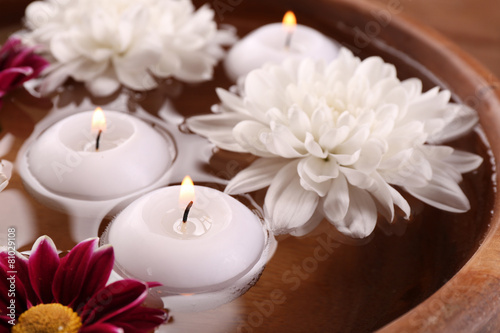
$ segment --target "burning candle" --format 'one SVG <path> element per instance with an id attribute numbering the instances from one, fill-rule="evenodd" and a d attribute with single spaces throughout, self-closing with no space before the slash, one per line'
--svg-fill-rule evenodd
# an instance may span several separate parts
<path id="1" fill-rule="evenodd" d="M 100 224 L 106 215 L 114 215 L 129 203 L 142 194 L 168 184 L 170 175 L 170 168 L 176 156 L 175 144 L 166 130 L 151 117 L 145 116 L 140 118 L 123 112 L 111 111 L 89 111 L 73 114 L 55 122 L 48 117 L 38 124 L 34 132 L 20 150 L 17 161 L 19 173 L 28 192 L 40 202 L 52 208 L 66 212 L 69 216 L 70 228 L 73 240 L 77 241 L 96 236 Z"/>
<path id="2" fill-rule="evenodd" d="M 193 185 L 189 178 L 185 178 L 181 186 L 172 186 L 160 189 L 139 198 L 122 211 L 110 225 L 104 237 L 107 243 L 113 245 L 115 254 L 115 269 L 121 277 L 131 277 L 147 281 L 158 281 L 164 285 L 158 289 L 159 296 L 174 295 L 201 295 L 231 289 L 230 298 L 224 296 L 224 302 L 231 300 L 251 286 L 262 270 L 267 258 L 264 254 L 268 243 L 267 232 L 259 218 L 248 208 L 240 202 L 224 193 L 211 188 Z M 201 306 L 188 297 L 181 297 L 192 307 Z M 216 299 L 211 298 L 208 307 L 221 304 Z M 165 306 L 172 308 L 169 297 L 164 297 Z M 243 287 L 237 283 L 244 280 Z M 237 285 L 236 291 L 230 288 Z M 174 305 L 175 311 L 180 309 Z"/>
<path id="3" fill-rule="evenodd" d="M 56 194 L 70 198 L 88 200 L 106 200 L 127 195 L 150 185 L 159 179 L 167 170 L 173 158 L 168 140 L 152 127 L 140 119 L 121 112 L 111 111 L 104 112 L 99 108 L 93 112 L 89 111 L 72 115 L 58 122 L 43 132 L 29 150 L 27 154 L 28 167 L 34 177 L 44 188 Z"/>
<path id="4" fill-rule="evenodd" d="M 306 58 L 323 59 L 328 63 L 336 57 L 339 49 L 338 44 L 318 31 L 306 26 L 301 25 L 297 25 L 295 15 L 290 11 L 284 15 L 283 22 L 270 24 L 261 27 L 247 35 L 232 47 L 227 56 L 224 64 L 227 75 L 234 81 L 250 72 L 251 70 L 259 68 L 266 63 L 279 63 L 288 57 L 300 59 Z"/>

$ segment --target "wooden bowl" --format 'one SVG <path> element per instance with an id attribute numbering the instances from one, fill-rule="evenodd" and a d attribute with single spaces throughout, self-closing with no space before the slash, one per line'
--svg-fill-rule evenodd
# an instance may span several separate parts
<path id="1" fill-rule="evenodd" d="M 311 26 L 334 38 L 360 56 L 378 55 L 395 64 L 401 79 L 416 76 L 423 81 L 425 90 L 437 84 L 452 91 L 455 100 L 467 103 L 479 112 L 481 126 L 489 146 L 477 132 L 451 144 L 482 155 L 486 160 L 477 172 L 465 175 L 463 186 L 472 203 L 471 211 L 464 214 L 451 214 L 427 207 L 408 197 L 414 209 L 420 211 L 409 224 L 397 223 L 393 226 L 383 225 L 364 243 L 346 243 L 330 225 L 325 223 L 307 237 L 281 237 L 275 257 L 270 261 L 258 283 L 239 300 L 214 310 L 198 314 L 173 313 L 174 321 L 164 329 L 169 332 L 346 332 L 366 332 L 379 329 L 383 332 L 464 332 L 495 331 L 500 329 L 500 292 L 498 288 L 500 270 L 496 256 L 500 255 L 500 241 L 498 199 L 495 191 L 497 162 L 490 157 L 500 155 L 500 83 L 496 78 L 458 48 L 435 32 L 400 15 L 397 7 L 383 7 L 363 0 L 317 0 L 313 3 L 299 0 L 252 1 L 236 0 L 218 0 L 212 2 L 218 22 L 236 25 L 240 37 L 264 24 L 279 21 L 285 10 L 294 9 L 300 23 Z M 209 112 L 210 105 L 218 101 L 213 89 L 217 86 L 228 87 L 230 83 L 219 65 L 214 81 L 194 86 L 184 85 L 181 95 L 170 100 L 180 110 L 186 110 L 185 114 Z M 62 248 L 70 248 L 72 244 L 67 241 L 67 217 L 33 202 L 39 221 L 36 234 L 48 233 Z M 0 119 L 7 130 L 14 130 L 22 138 L 30 128 L 5 118 L 27 119 L 14 103 L 7 102 L 3 116 L 0 110 Z M 24 6 L 29 2 L 9 2 L 4 9 L 15 17 L 9 22 L 20 22 Z M 219 153 L 206 167 L 216 171 L 225 167 L 225 162 L 236 157 Z M 153 91 L 142 100 L 142 106 L 153 111 L 158 106 L 160 93 Z M 14 178 L 10 186 L 22 190 L 19 179 Z M 15 97 L 19 99 L 26 95 L 19 92 Z"/>

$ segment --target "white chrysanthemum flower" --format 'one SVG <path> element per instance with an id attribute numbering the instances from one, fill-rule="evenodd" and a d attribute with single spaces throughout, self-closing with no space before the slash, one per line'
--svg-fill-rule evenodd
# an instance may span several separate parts
<path id="1" fill-rule="evenodd" d="M 343 233 L 355 237 L 365 237 L 373 231 L 379 213 L 391 222 L 394 218 L 396 205 L 409 217 L 410 208 L 407 202 L 393 186 L 397 186 L 430 205 L 450 212 L 464 212 L 470 208 L 468 200 L 458 184 L 462 178 L 461 174 L 475 169 L 482 163 L 481 156 L 437 144 L 458 137 L 470 130 L 478 122 L 475 112 L 466 106 L 450 103 L 450 93 L 435 88 L 423 93 L 421 81 L 417 79 L 401 81 L 397 78 L 395 67 L 378 57 L 371 57 L 362 61 L 344 48 L 338 58 L 328 65 L 310 60 L 298 62 L 286 61 L 280 66 L 268 66 L 251 72 L 246 78 L 239 96 L 219 88 L 217 92 L 222 102 L 220 113 L 193 117 L 187 121 L 189 126 L 194 132 L 207 137 L 220 148 L 238 152 L 250 152 L 260 158 L 233 178 L 226 188 L 226 193 L 237 194 L 254 191 L 268 186 L 264 209 L 275 232 L 281 233 L 300 228 L 313 219 L 324 216 Z"/>
<path id="2" fill-rule="evenodd" d="M 24 37 L 25 42 L 42 45 L 43 49 L 54 58 L 42 88 L 45 92 L 50 92 L 60 85 L 69 77 L 84 82 L 91 93 L 100 96 L 109 95 L 118 89 L 121 84 L 135 90 L 150 90 L 157 86 L 154 76 L 161 78 L 172 77 L 188 82 L 198 82 L 211 79 L 214 67 L 224 54 L 222 46 L 232 44 L 236 39 L 233 30 L 218 30 L 214 19 L 214 13 L 207 4 L 196 10 L 190 0 L 71 0 L 47 0 L 31 2 L 26 11 L 26 25 L 30 31 Z"/>

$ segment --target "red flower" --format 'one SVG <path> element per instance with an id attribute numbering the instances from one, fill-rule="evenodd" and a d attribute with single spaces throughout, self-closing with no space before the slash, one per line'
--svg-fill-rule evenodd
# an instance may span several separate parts
<path id="1" fill-rule="evenodd" d="M 0 108 L 1 106 L 1 99 L 5 94 L 29 80 L 38 76 L 49 64 L 44 58 L 34 53 L 34 48 L 28 48 L 22 45 L 21 41 L 16 38 L 9 38 L 9 39 L 0 50 Z"/>
<path id="2" fill-rule="evenodd" d="M 8 332 L 12 327 L 12 332 L 41 332 L 52 327 L 56 329 L 65 328 L 61 332 L 81 332 L 85 333 L 100 332 L 148 332 L 166 321 L 167 315 L 163 310 L 148 308 L 141 306 L 147 295 L 148 288 L 159 285 L 155 283 L 148 284 L 134 280 L 121 280 L 105 286 L 112 270 L 114 259 L 113 249 L 109 246 L 97 248 L 97 239 L 86 240 L 78 244 L 62 260 L 58 256 L 55 245 L 49 237 L 43 235 L 34 243 L 29 260 L 18 253 L 0 252 L 0 332 Z"/>

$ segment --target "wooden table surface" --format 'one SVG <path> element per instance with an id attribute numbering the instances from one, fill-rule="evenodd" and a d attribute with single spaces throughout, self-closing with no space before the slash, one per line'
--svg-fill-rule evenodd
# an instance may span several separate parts
<path id="1" fill-rule="evenodd" d="M 377 0 L 370 0 L 384 5 L 389 12 L 391 4 L 397 2 L 401 2 L 401 14 L 408 16 L 437 30 L 460 47 L 478 60 L 494 74 L 498 79 L 500 76 L 500 1 L 495 0 Z"/>
<path id="2" fill-rule="evenodd" d="M 311 326 L 311 322 L 307 320 L 301 321 L 300 316 L 315 318 L 308 308 L 315 296 L 320 300 L 322 294 L 332 292 L 328 283 L 323 277 L 336 268 L 322 265 L 304 282 L 299 279 L 300 275 L 292 270 L 298 261 L 304 263 L 308 255 L 318 248 L 317 242 L 321 237 L 321 245 L 328 240 L 322 230 L 314 238 L 295 241 L 289 239 L 283 242 L 283 248 L 291 250 L 292 255 L 294 243 L 301 245 L 310 250 L 302 257 L 293 258 L 288 252 L 282 252 L 271 266 L 264 271 L 266 275 L 252 291 L 238 300 L 219 309 L 199 314 L 174 314 L 174 323 L 165 327 L 165 332 L 198 332 L 202 326 L 205 332 L 279 332 L 281 327 L 291 327 L 286 332 L 326 332 L 322 327 L 333 327 L 331 321 L 336 320 L 335 316 L 349 317 L 351 312 L 338 312 L 322 316 L 323 321 L 317 323 L 317 327 Z M 496 76 L 500 78 L 500 0 L 366 0 L 382 4 L 379 10 L 373 13 L 374 20 L 383 24 L 384 20 L 391 20 L 394 15 L 403 15 L 424 23 L 440 32 L 473 56 Z M 27 1 L 0 0 L 0 18 L 4 23 L 13 18 L 21 16 L 23 6 Z M 355 267 L 350 265 L 349 258 L 359 256 L 362 251 L 357 248 L 345 248 L 332 254 L 332 266 L 335 259 L 353 271 L 353 276 L 356 276 Z M 64 219 L 64 216 L 50 212 L 54 218 L 54 225 L 47 223 L 42 229 L 36 230 L 36 234 L 47 233 L 54 228 L 57 219 Z M 244 4 L 226 15 L 244 15 Z M 369 272 L 360 277 L 360 282 L 368 284 L 372 273 Z M 400 299 L 405 303 L 405 297 L 412 298 L 415 289 L 409 289 Z M 38 213 L 47 209 L 35 202 L 31 202 Z M 352 316 L 350 331 L 354 332 L 358 319 Z M 5 29 L 0 32 L 0 38 L 3 43 L 9 31 Z M 272 292 L 287 289 L 293 290 L 284 296 Z M 64 246 L 72 243 L 59 238 L 55 243 Z M 386 322 L 382 321 L 368 327 L 381 328 Z M 393 3 L 400 3 L 398 10 L 394 11 Z M 314 308 L 321 308 L 323 304 L 314 304 Z M 14 179 L 20 189 L 20 179 Z M 345 251 L 344 255 L 346 259 L 342 259 L 340 251 Z M 35 109 L 31 115 L 40 116 Z M 348 291 L 344 293 L 355 295 L 355 291 Z M 3 222 L 0 214 L 0 227 L 3 227 Z M 366 254 L 367 261 L 373 259 Z M 374 293 L 371 297 L 382 297 Z M 297 289 L 290 289 L 298 283 Z M 258 325 L 254 325 L 257 321 L 263 321 Z M 219 0 L 210 1 L 213 5 Z M 336 318 L 349 321 L 349 318 Z M 282 305 L 286 297 L 286 305 Z M 500 83 L 496 78 L 494 82 Z M 237 3 L 242 1 L 232 0 Z"/>

